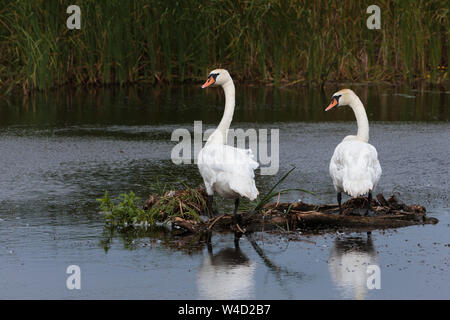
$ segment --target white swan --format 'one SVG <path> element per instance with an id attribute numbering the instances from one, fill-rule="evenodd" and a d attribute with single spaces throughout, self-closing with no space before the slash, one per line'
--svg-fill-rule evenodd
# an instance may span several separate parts
<path id="1" fill-rule="evenodd" d="M 233 81 L 227 70 L 221 69 L 216 69 L 210 73 L 207 80 L 202 86 L 202 89 L 212 85 L 217 86 L 222 86 L 225 94 L 225 108 L 223 116 L 217 128 L 208 139 L 205 145 L 200 151 L 198 155 L 198 167 L 201 175 L 204 181 L 208 198 L 207 202 L 209 214 L 212 215 L 212 204 L 214 192 L 225 198 L 235 199 L 235 205 L 234 214 L 236 214 L 239 204 L 240 197 L 243 196 L 253 200 L 257 197 L 259 193 L 255 185 L 254 174 L 254 170 L 258 167 L 258 163 L 255 161 L 251 150 L 240 149 L 227 145 L 227 133 L 231 123 L 234 111 L 235 103 L 235 89 Z"/>
<path id="2" fill-rule="evenodd" d="M 368 143 L 369 137 L 369 125 L 367 116 L 363 105 L 358 96 L 351 89 L 344 89 L 335 93 L 332 98 L 330 105 L 324 110 L 327 111 L 336 106 L 349 105 L 353 110 L 356 117 L 358 128 L 357 136 L 348 136 L 337 146 L 331 159 L 330 165 L 329 169 L 337 195 L 340 213 L 342 213 L 341 202 L 341 191 L 355 198 L 368 192 L 369 210 L 372 197 L 372 192 L 376 186 L 380 178 L 382 171 L 381 167 L 379 163 L 376 149 Z"/>

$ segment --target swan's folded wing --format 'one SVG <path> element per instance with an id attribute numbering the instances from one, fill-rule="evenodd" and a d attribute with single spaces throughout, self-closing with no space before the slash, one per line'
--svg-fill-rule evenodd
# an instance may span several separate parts
<path id="1" fill-rule="evenodd" d="M 370 174 L 373 185 L 373 189 L 375 188 L 381 176 L 382 172 L 382 171 L 378 158 L 378 154 L 376 148 L 369 144 L 368 143 L 367 158 L 367 165 L 369 173 Z"/>
<path id="2" fill-rule="evenodd" d="M 239 195 L 247 197 L 251 200 L 255 199 L 259 193 L 256 187 L 254 179 L 254 171 L 259 165 L 254 159 L 251 150 L 240 149 L 225 145 L 215 144 L 211 144 L 206 146 L 200 151 L 198 159 L 198 164 L 200 172 L 204 180 L 207 189 L 212 187 L 217 182 L 221 188 L 228 188 Z"/>
<path id="3" fill-rule="evenodd" d="M 339 192 L 340 190 L 338 189 L 342 189 L 342 180 L 344 172 L 345 166 L 345 161 L 344 154 L 341 150 L 340 145 L 338 145 L 335 150 L 331 159 L 329 168 L 330 176 L 332 177 L 333 183 L 335 187 Z"/>
<path id="4" fill-rule="evenodd" d="M 353 140 L 351 141 L 345 141 L 338 145 L 330 163 L 330 175 L 332 176 L 334 184 L 352 196 L 357 196 L 374 189 L 381 175 L 381 167 L 378 160 L 376 148 L 367 143 Z"/>
<path id="5" fill-rule="evenodd" d="M 253 152 L 249 149 L 241 149 L 226 145 L 212 144 L 205 147 L 199 154 L 199 165 L 206 166 L 217 173 L 224 172 L 254 177 L 254 170 L 260 165 L 254 159 Z"/>

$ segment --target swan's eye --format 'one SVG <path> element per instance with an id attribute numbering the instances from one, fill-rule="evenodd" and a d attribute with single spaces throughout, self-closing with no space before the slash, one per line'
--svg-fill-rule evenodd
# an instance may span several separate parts
<path id="1" fill-rule="evenodd" d="M 202 86 L 202 88 L 205 88 L 210 86 L 214 84 L 215 84 L 217 76 L 220 74 L 218 73 L 210 73 L 208 76 L 207 80 Z"/>
<path id="2" fill-rule="evenodd" d="M 333 102 L 333 100 L 336 100 L 336 104 L 339 104 L 339 100 L 341 96 L 342 95 L 336 95 L 332 97 L 331 102 Z"/>
<path id="3" fill-rule="evenodd" d="M 216 80 L 216 79 L 219 74 L 220 73 L 211 73 L 208 77 L 208 78 L 212 77 L 214 80 L 215 82 Z"/>

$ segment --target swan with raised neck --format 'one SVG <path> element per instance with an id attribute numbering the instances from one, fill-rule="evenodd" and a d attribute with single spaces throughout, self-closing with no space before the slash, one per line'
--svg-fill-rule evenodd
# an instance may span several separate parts
<path id="1" fill-rule="evenodd" d="M 237 214 L 240 197 L 246 197 L 251 200 L 256 199 L 259 193 L 255 185 L 254 172 L 259 166 L 258 162 L 254 160 L 253 152 L 249 149 L 242 149 L 227 145 L 227 135 L 233 116 L 235 104 L 235 89 L 233 81 L 227 70 L 221 69 L 214 69 L 208 76 L 207 81 L 202 85 L 202 89 L 211 86 L 221 86 L 225 94 L 225 109 L 221 120 L 217 128 L 208 139 L 205 145 L 199 152 L 197 164 L 205 185 L 207 196 L 207 210 L 210 216 L 214 214 L 212 207 L 214 192 L 225 198 L 235 199 L 235 205 L 234 214 Z"/>
<path id="2" fill-rule="evenodd" d="M 206 143 L 214 143 L 227 144 L 227 134 L 233 117 L 235 105 L 235 87 L 232 79 L 228 71 L 224 69 L 216 69 L 211 71 L 206 82 L 201 86 L 204 88 L 211 86 L 222 86 L 225 96 L 225 107 L 224 111 L 223 116 L 218 126 L 208 139 Z"/>
<path id="3" fill-rule="evenodd" d="M 343 140 L 336 148 L 331 159 L 329 169 L 337 195 L 338 204 L 340 213 L 342 213 L 341 199 L 342 199 L 341 193 L 344 192 L 352 197 L 356 197 L 368 193 L 367 209 L 366 214 L 369 213 L 371 206 L 372 192 L 375 188 L 382 174 L 382 170 L 378 160 L 378 155 L 375 147 L 369 144 L 369 125 L 367 115 L 363 105 L 358 96 L 351 89 L 344 89 L 333 94 L 330 104 L 325 110 L 325 112 L 337 106 L 348 105 L 353 109 L 357 121 L 358 131 L 356 136 L 347 136 Z"/>
<path id="4" fill-rule="evenodd" d="M 356 118 L 358 130 L 356 136 L 348 136 L 344 138 L 344 140 L 353 139 L 357 139 L 365 142 L 369 142 L 369 125 L 367 115 L 364 107 L 361 101 L 357 95 L 353 91 L 349 89 L 343 89 L 333 94 L 330 105 L 324 110 L 327 111 L 331 109 L 331 108 L 348 105 L 353 109 Z"/>

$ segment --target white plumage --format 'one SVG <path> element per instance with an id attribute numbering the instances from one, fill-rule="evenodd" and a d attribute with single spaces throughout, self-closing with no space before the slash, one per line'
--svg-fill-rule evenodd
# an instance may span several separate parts
<path id="1" fill-rule="evenodd" d="M 375 147 L 368 143 L 369 137 L 369 125 L 366 112 L 362 103 L 356 94 L 351 89 L 344 89 L 335 93 L 332 98 L 331 102 L 326 111 L 336 106 L 349 105 L 354 111 L 358 127 L 358 132 L 356 136 L 347 136 L 343 140 L 336 148 L 330 162 L 329 170 L 332 178 L 334 187 L 338 195 L 339 206 L 340 204 L 340 193 L 343 192 L 353 197 L 357 197 L 369 193 L 369 198 L 371 197 L 371 193 L 375 188 L 380 178 L 382 171 L 380 164 L 378 160 L 378 155 Z"/>
<path id="2" fill-rule="evenodd" d="M 223 116 L 217 128 L 208 139 L 204 147 L 199 153 L 197 162 L 200 173 L 204 181 L 208 196 L 208 210 L 212 212 L 211 203 L 213 194 L 216 193 L 225 198 L 235 199 L 235 214 L 237 211 L 240 197 L 246 197 L 253 201 L 258 195 L 258 191 L 255 184 L 254 175 L 254 170 L 258 167 L 251 150 L 240 149 L 227 145 L 227 135 L 233 116 L 235 104 L 235 89 L 234 84 L 227 70 L 221 69 L 216 69 L 209 74 L 208 79 L 202 87 L 205 88 L 211 85 L 221 85 L 225 94 L 225 107 Z"/>
<path id="3" fill-rule="evenodd" d="M 336 192 L 344 192 L 353 197 L 357 197 L 375 189 L 381 175 L 382 170 L 379 163 L 376 149 L 368 143 L 355 139 L 344 139 L 336 148 L 332 157 L 329 169 Z"/>
<path id="4" fill-rule="evenodd" d="M 253 153 L 250 149 L 246 150 L 237 148 L 227 145 L 212 143 L 207 143 L 203 149 L 199 152 L 198 159 L 198 166 L 200 173 L 203 178 L 205 185 L 208 194 L 216 193 L 225 198 L 236 198 L 243 195 L 253 201 L 258 195 L 258 191 L 255 184 L 254 177 L 254 170 L 258 168 L 258 164 L 254 159 Z"/>

